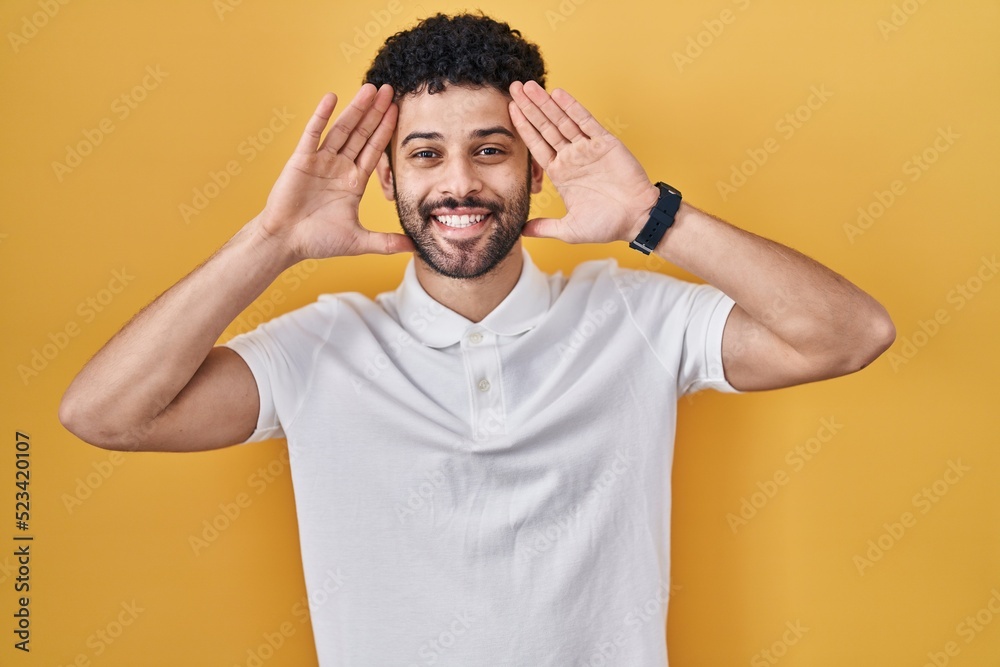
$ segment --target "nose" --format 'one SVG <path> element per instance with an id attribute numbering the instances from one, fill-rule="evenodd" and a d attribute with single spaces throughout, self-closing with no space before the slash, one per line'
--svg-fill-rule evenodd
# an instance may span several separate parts
<path id="1" fill-rule="evenodd" d="M 461 199 L 465 197 L 479 192 L 482 188 L 482 181 L 477 167 L 468 156 L 453 156 L 447 162 L 441 174 L 441 179 L 438 188 L 442 195 L 449 195 L 457 199 Z"/>

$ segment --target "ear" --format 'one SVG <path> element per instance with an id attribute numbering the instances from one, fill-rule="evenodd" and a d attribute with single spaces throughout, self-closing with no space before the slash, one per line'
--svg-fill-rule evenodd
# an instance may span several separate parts
<path id="1" fill-rule="evenodd" d="M 533 156 L 531 158 L 531 194 L 537 194 L 541 192 L 543 183 L 544 170 Z"/>
<path id="2" fill-rule="evenodd" d="M 385 198 L 390 201 L 394 201 L 393 175 L 387 155 L 384 150 L 375 169 L 378 176 Z"/>

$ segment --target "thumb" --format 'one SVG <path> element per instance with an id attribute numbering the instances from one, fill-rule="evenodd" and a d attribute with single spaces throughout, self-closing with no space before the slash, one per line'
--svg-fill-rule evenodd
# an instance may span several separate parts
<path id="1" fill-rule="evenodd" d="M 564 234 L 565 222 L 565 218 L 534 218 L 526 223 L 522 230 L 522 235 L 531 237 L 552 238 L 566 241 Z"/>
<path id="2" fill-rule="evenodd" d="M 404 234 L 375 232 L 364 230 L 358 235 L 358 242 L 354 249 L 354 254 L 381 254 L 385 255 L 403 252 L 414 252 L 415 248 L 410 238 Z"/>

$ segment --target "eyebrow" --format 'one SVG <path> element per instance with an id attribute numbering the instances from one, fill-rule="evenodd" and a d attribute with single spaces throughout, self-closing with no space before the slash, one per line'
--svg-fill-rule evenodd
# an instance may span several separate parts
<path id="1" fill-rule="evenodd" d="M 502 126 L 495 126 L 493 127 L 476 130 L 472 133 L 472 138 L 484 138 L 495 134 L 499 134 L 507 137 L 511 139 L 515 138 L 512 132 Z"/>
<path id="2" fill-rule="evenodd" d="M 442 134 L 437 132 L 412 132 L 405 138 L 401 144 L 401 147 L 405 147 L 407 143 L 413 140 L 422 139 L 440 141 L 444 138 Z"/>
<path id="3" fill-rule="evenodd" d="M 483 138 L 497 134 L 505 136 L 511 139 L 515 138 L 513 132 L 502 126 L 495 126 L 493 127 L 478 129 L 471 133 L 471 138 Z M 444 136 L 438 132 L 412 132 L 401 142 L 401 147 L 404 147 L 409 141 L 421 139 L 436 141 L 444 141 Z"/>

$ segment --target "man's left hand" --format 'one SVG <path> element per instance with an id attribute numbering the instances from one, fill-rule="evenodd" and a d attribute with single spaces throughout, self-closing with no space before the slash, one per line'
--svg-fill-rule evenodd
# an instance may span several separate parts
<path id="1" fill-rule="evenodd" d="M 554 90 L 551 96 L 535 81 L 515 82 L 510 86 L 512 101 L 509 108 L 513 124 L 532 155 L 548 175 L 565 203 L 567 214 L 561 218 L 537 218 L 529 221 L 522 231 L 525 236 L 550 237 L 573 243 L 598 243 L 633 240 L 644 225 L 659 196 L 659 189 L 652 184 L 641 165 L 621 141 L 606 129 L 573 97 L 561 89 Z"/>

